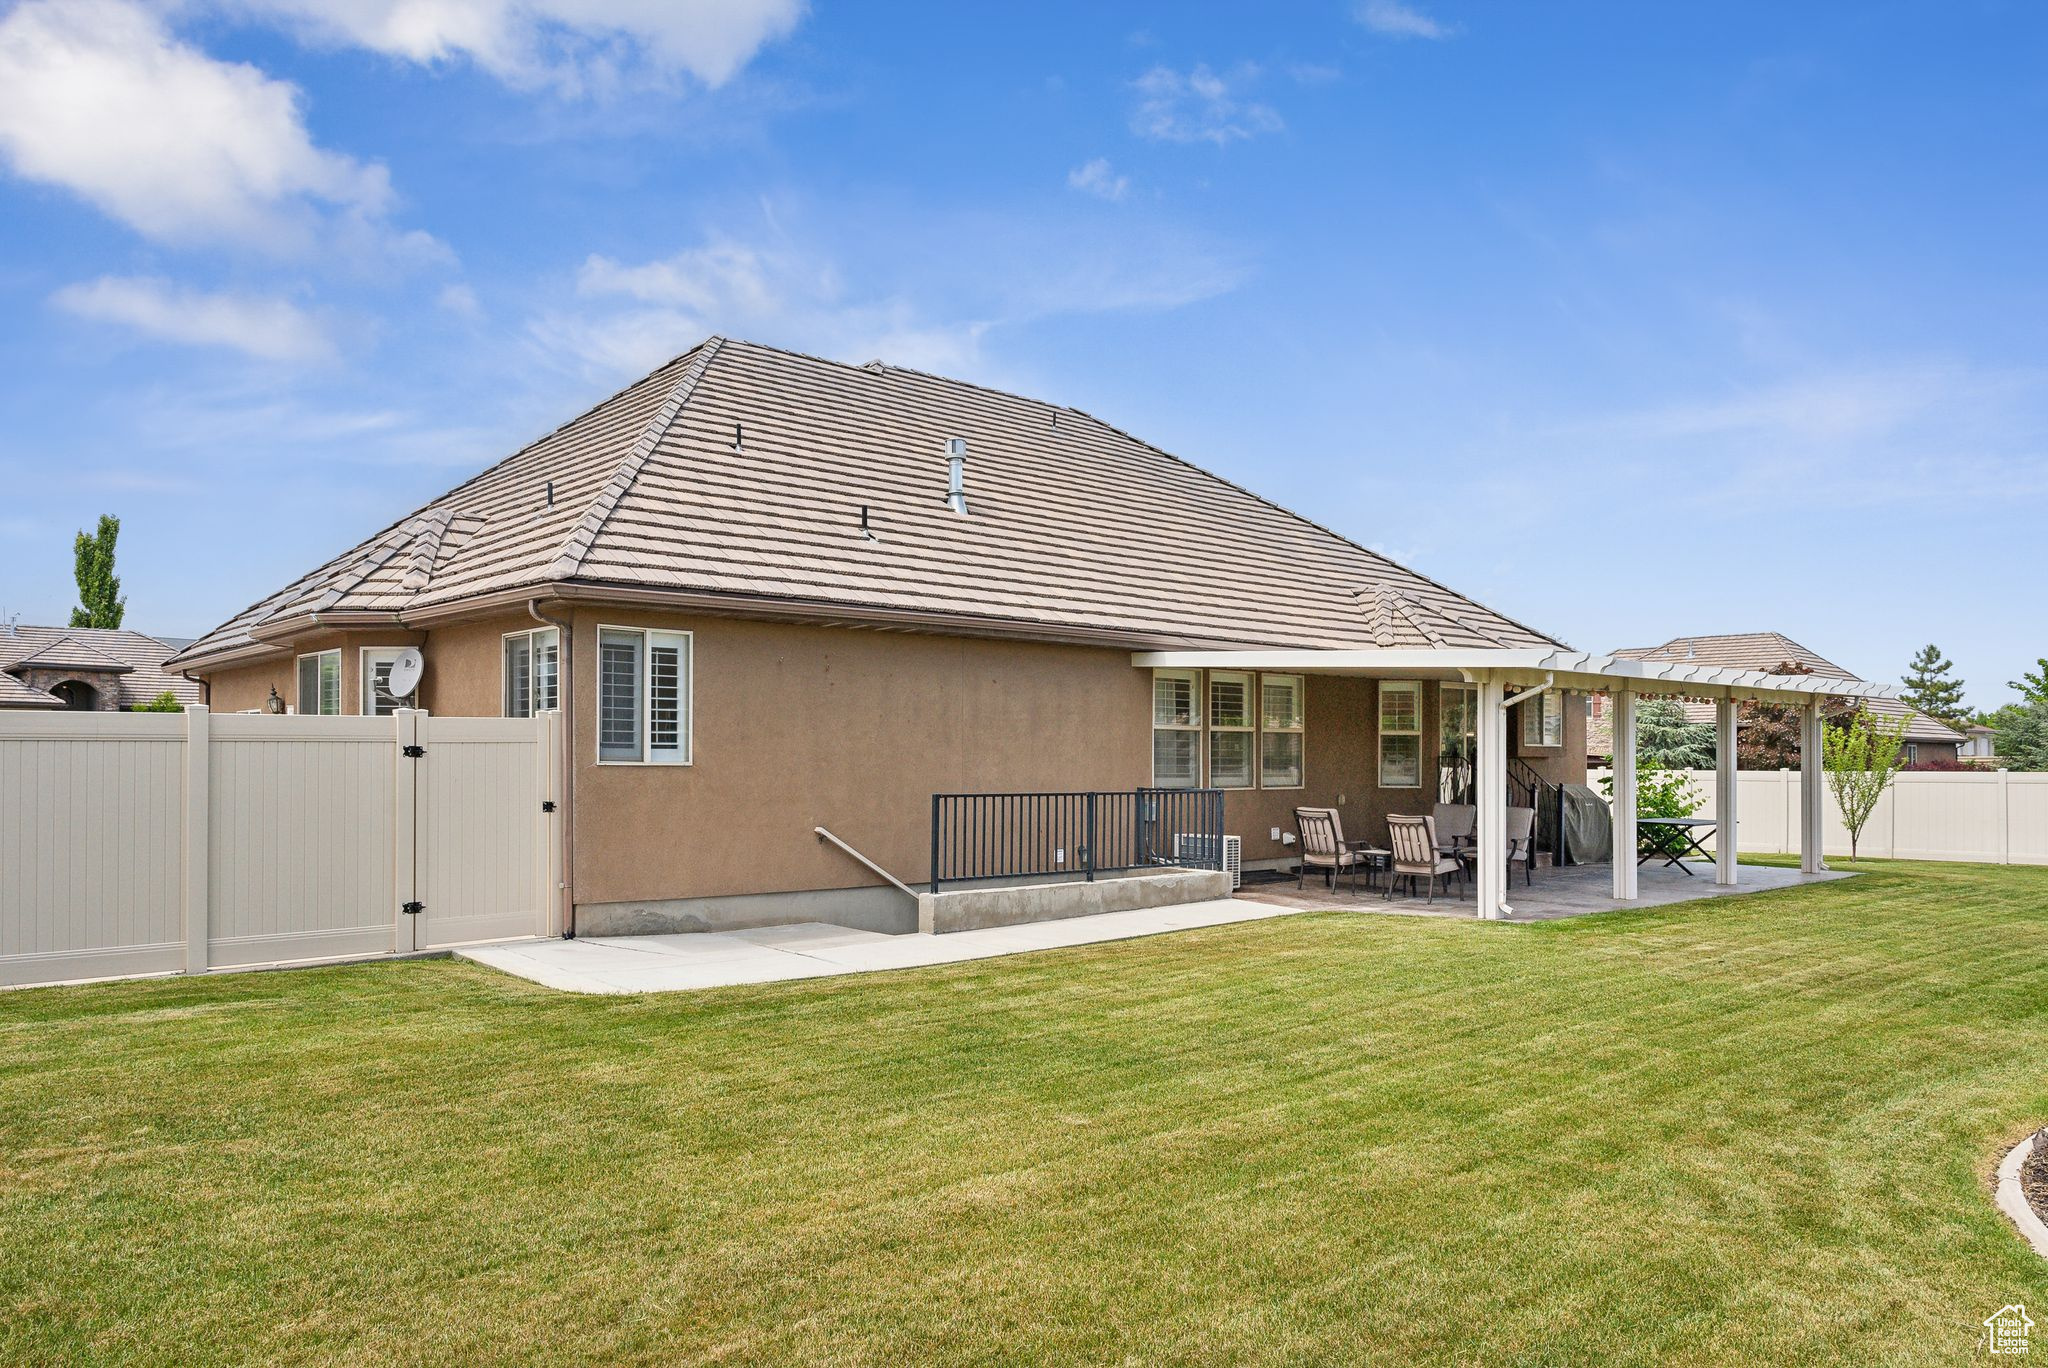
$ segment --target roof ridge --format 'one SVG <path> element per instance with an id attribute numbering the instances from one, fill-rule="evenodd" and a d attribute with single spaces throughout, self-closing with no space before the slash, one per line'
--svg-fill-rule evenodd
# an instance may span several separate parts
<path id="1" fill-rule="evenodd" d="M 632 448 L 624 456 L 565 539 L 544 573 L 548 579 L 567 579 L 577 575 L 588 552 L 623 497 L 629 491 L 724 343 L 716 334 L 701 346 L 700 354 L 682 371 L 657 413 L 648 422 Z"/>

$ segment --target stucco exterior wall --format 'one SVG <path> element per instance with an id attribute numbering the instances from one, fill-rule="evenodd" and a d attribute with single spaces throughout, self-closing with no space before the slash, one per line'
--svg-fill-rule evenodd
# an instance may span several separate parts
<path id="1" fill-rule="evenodd" d="M 928 877 L 930 800 L 932 793 L 1136 788 L 1151 783 L 1151 674 L 1131 666 L 1129 651 L 767 622 L 630 609 L 553 605 L 550 614 L 573 619 L 574 870 L 579 906 L 873 887 L 874 876 L 812 833 L 823 825 L 912 885 Z M 1377 680 L 1311 675 L 1304 682 L 1304 786 L 1294 790 L 1232 790 L 1225 795 L 1226 829 L 1242 837 L 1246 862 L 1285 859 L 1295 850 L 1272 835 L 1293 832 L 1295 806 L 1336 806 L 1348 837 L 1383 842 L 1389 813 L 1429 812 L 1434 803 L 1443 692 L 1434 681 L 1423 686 L 1423 784 L 1417 789 L 1377 787 Z M 361 631 L 315 633 L 276 659 L 217 672 L 211 680 L 216 711 L 261 707 L 271 687 L 295 701 L 295 655 L 336 645 L 343 647 L 343 712 L 359 712 L 361 646 L 419 645 L 428 664 L 418 703 L 437 714 L 495 716 L 501 709 L 503 635 L 540 626 L 518 609 L 487 619 L 419 632 Z M 596 645 L 599 625 L 692 632 L 693 763 L 685 766 L 600 763 L 596 758 Z M 1527 751 L 1511 726 L 1512 747 L 1548 776 L 1582 782 L 1585 722 L 1582 702 L 1568 697 L 1564 746 Z"/>

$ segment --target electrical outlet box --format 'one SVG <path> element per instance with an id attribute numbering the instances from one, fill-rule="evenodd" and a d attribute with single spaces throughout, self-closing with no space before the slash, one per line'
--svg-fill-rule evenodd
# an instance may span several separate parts
<path id="1" fill-rule="evenodd" d="M 1296 837 L 1295 833 L 1289 832 L 1283 832 L 1280 839 L 1283 846 L 1293 846 L 1296 842 Z"/>
<path id="2" fill-rule="evenodd" d="M 1063 865 L 1065 860 L 1065 853 L 1063 847 L 1058 847 L 1055 852 L 1055 865 Z"/>
<path id="3" fill-rule="evenodd" d="M 1275 842 L 1279 842 L 1282 837 L 1282 833 L 1281 829 L 1277 827 L 1272 827 L 1270 831 L 1269 839 Z"/>

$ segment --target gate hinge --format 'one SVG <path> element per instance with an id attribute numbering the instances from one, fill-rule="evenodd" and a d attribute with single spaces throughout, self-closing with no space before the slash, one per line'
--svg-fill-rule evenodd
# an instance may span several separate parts
<path id="1" fill-rule="evenodd" d="M 416 744 L 410 744 L 403 747 L 402 754 L 408 758 L 422 758 L 426 752 L 424 746 Z"/>
<path id="2" fill-rule="evenodd" d="M 543 813 L 554 813 L 557 809 L 557 805 L 554 800 L 543 800 L 541 804 L 541 809 Z"/>
<path id="3" fill-rule="evenodd" d="M 402 912 L 407 915 L 418 915 L 424 911 L 424 903 L 419 901 L 409 901 L 402 904 Z"/>

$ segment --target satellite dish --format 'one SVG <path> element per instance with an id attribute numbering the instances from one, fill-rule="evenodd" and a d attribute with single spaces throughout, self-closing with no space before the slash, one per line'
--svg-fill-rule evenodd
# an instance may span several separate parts
<path id="1" fill-rule="evenodd" d="M 425 662 L 419 650 L 415 648 L 405 648 L 390 667 L 385 692 L 396 698 L 407 698 L 415 692 L 424 674 Z"/>

